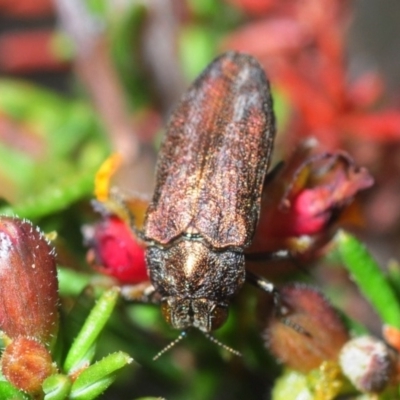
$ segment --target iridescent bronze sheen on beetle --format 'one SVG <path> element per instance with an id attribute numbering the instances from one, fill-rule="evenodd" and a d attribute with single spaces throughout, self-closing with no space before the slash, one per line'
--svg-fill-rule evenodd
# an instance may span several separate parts
<path id="1" fill-rule="evenodd" d="M 244 249 L 250 245 L 259 216 L 263 184 L 272 152 L 275 129 L 269 85 L 262 68 L 253 57 L 229 51 L 215 60 L 197 79 L 188 90 L 172 115 L 158 159 L 156 189 L 145 219 L 144 237 L 148 245 L 146 257 L 151 282 L 161 297 L 163 316 L 176 329 L 195 327 L 205 332 L 218 329 L 227 319 L 229 299 L 241 288 L 245 280 Z"/>

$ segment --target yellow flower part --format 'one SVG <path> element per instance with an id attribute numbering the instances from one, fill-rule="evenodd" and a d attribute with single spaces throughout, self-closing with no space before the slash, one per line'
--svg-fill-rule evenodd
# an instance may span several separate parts
<path id="1" fill-rule="evenodd" d="M 105 202 L 109 200 L 110 184 L 110 180 L 120 166 L 122 162 L 122 157 L 119 153 L 114 153 L 103 162 L 95 176 L 95 189 L 94 191 L 96 199 L 101 202 Z"/>

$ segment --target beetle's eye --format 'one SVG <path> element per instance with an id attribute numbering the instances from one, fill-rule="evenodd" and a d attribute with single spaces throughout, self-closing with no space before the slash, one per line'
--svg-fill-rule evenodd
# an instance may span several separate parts
<path id="1" fill-rule="evenodd" d="M 224 306 L 217 306 L 211 311 L 210 320 L 211 330 L 215 330 L 222 326 L 225 322 L 228 316 L 228 308 Z"/>
<path id="2" fill-rule="evenodd" d="M 166 299 L 161 302 L 161 311 L 164 318 L 166 322 L 170 325 L 172 325 L 171 314 L 171 307 Z"/>
<path id="3" fill-rule="evenodd" d="M 176 329 L 185 329 L 192 325 L 192 320 L 193 316 L 190 311 L 190 300 L 186 299 L 178 299 L 169 297 L 161 301 L 161 308 L 162 314 L 166 322 L 172 327 Z"/>

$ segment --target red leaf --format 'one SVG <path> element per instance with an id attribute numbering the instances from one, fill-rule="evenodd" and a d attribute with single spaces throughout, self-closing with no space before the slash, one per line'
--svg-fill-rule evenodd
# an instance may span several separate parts
<path id="1" fill-rule="evenodd" d="M 57 57 L 52 48 L 52 42 L 55 32 L 48 30 L 35 31 L 3 34 L 0 38 L 0 70 L 9 73 L 18 74 L 29 73 L 39 71 L 54 71 L 65 70 L 68 64 L 64 61 Z"/>
<path id="2" fill-rule="evenodd" d="M 288 53 L 301 50 L 311 41 L 311 37 L 301 24 L 294 20 L 289 18 L 276 18 L 272 19 L 267 19 L 252 23 L 231 35 L 225 43 L 225 47 L 239 51 L 250 53 L 259 58 L 263 58 L 273 56 L 282 55 L 282 53 Z"/>
<path id="3" fill-rule="evenodd" d="M 53 0 L 0 0 L 0 12 L 6 15 L 16 17 L 25 17 L 30 18 L 40 16 L 48 16 L 53 14 L 54 8 Z"/>
<path id="4" fill-rule="evenodd" d="M 244 11 L 250 14 L 257 16 L 263 13 L 265 13 L 271 9 L 275 7 L 276 1 L 274 0 L 226 0 L 230 3 L 238 7 Z"/>

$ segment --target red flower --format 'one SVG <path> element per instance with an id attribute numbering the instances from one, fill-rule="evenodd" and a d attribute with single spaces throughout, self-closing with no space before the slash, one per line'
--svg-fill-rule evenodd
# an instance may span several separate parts
<path id="1" fill-rule="evenodd" d="M 112 154 L 100 167 L 96 175 L 95 181 L 96 207 L 103 216 L 102 221 L 92 226 L 85 226 L 83 232 L 86 243 L 90 248 L 87 255 L 88 262 L 95 269 L 102 273 L 112 276 L 124 284 L 134 284 L 149 281 L 145 260 L 145 249 L 133 232 L 130 225 L 133 220 L 138 231 L 142 228 L 145 212 L 148 206 L 147 201 L 139 198 L 123 199 L 117 191 L 110 190 L 111 179 L 120 166 L 122 159 L 120 155 Z"/>
<path id="2" fill-rule="evenodd" d="M 298 148 L 285 165 L 265 188 L 259 224 L 249 252 L 271 251 L 289 248 L 293 251 L 303 252 L 312 248 L 316 244 L 329 240 L 331 236 L 331 228 L 343 209 L 350 203 L 357 192 L 371 186 L 374 181 L 366 169 L 357 167 L 349 156 L 344 152 L 311 154 L 316 141 L 308 141 Z"/>
<path id="3" fill-rule="evenodd" d="M 128 283 L 132 284 L 147 281 L 148 277 L 144 255 L 144 249 L 125 222 L 116 216 L 109 216 L 104 218 L 101 222 L 91 227 L 86 227 L 84 233 L 88 244 L 91 248 L 88 253 L 88 261 L 95 269 L 101 272 L 114 277 L 122 283 Z"/>

